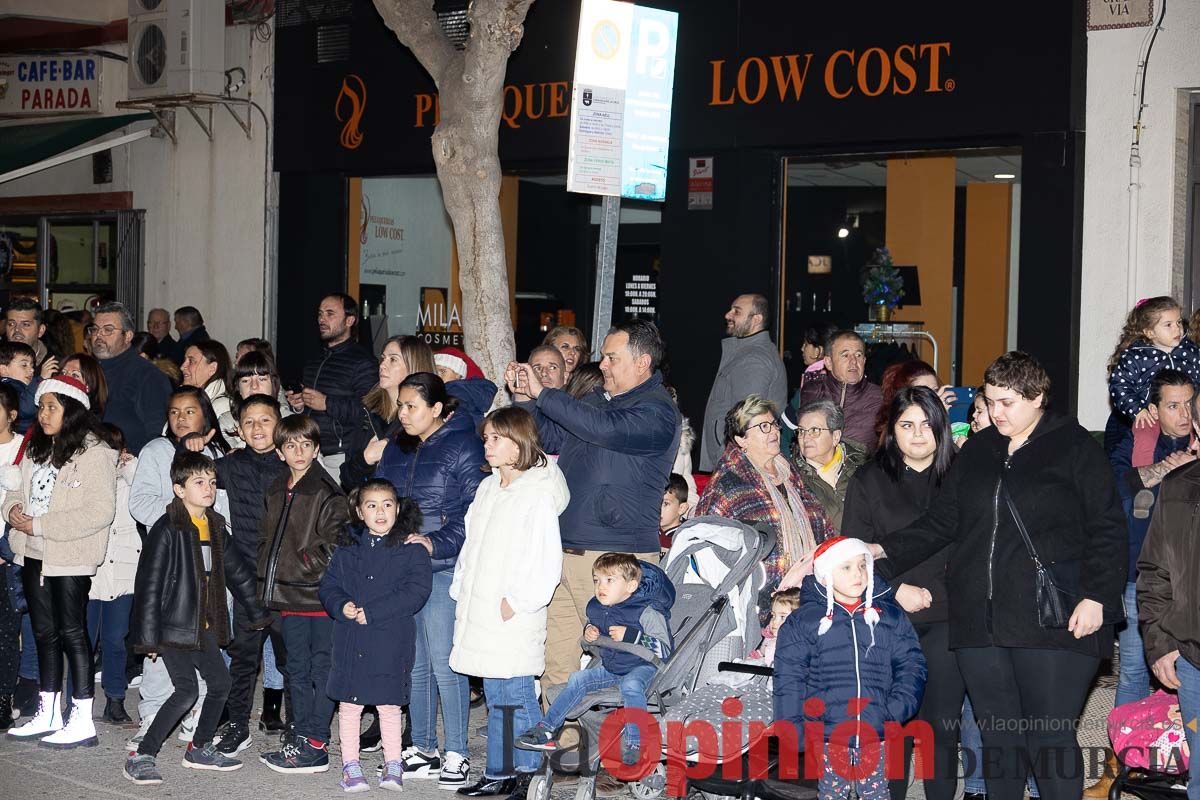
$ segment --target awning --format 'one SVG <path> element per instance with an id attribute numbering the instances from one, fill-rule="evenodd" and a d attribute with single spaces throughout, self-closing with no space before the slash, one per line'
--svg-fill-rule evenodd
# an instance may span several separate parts
<path id="1" fill-rule="evenodd" d="M 149 135 L 149 130 L 84 147 L 89 143 L 116 130 L 136 122 L 155 119 L 151 113 L 141 113 L 4 127 L 0 127 L 0 183 L 67 161 L 132 141 Z"/>

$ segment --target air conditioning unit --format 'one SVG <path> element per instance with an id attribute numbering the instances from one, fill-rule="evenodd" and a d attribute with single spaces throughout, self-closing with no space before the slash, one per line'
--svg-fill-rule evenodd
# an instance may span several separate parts
<path id="1" fill-rule="evenodd" d="M 225 3 L 220 0 L 129 0 L 128 41 L 128 96 L 132 100 L 191 94 L 221 95 L 225 85 Z"/>

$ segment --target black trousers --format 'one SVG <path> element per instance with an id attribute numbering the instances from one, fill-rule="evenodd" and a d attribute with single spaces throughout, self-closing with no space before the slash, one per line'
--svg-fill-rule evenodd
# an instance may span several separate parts
<path id="1" fill-rule="evenodd" d="M 63 680 L 62 658 L 65 654 L 72 680 L 73 696 L 77 699 L 91 699 L 94 695 L 94 668 L 86 621 L 86 614 L 91 578 L 86 576 L 48 576 L 43 579 L 41 560 L 27 558 L 22 568 L 22 578 L 37 649 L 41 692 L 61 692 Z"/>
<path id="2" fill-rule="evenodd" d="M 200 690 L 196 676 L 197 671 L 207 684 L 207 692 L 192 739 L 193 746 L 198 750 L 211 742 L 217 728 L 230 688 L 230 678 L 215 635 L 208 629 L 201 634 L 201 649 L 197 651 L 176 650 L 165 647 L 159 655 L 164 661 L 173 685 L 173 692 L 158 712 L 138 748 L 138 754 L 157 756 L 165 739 L 196 702 Z"/>
<path id="3" fill-rule="evenodd" d="M 1022 800 L 1028 771 L 1035 775 L 1042 800 L 1079 800 L 1083 787 L 1083 765 L 1075 728 L 1100 659 L 1064 650 L 994 647 L 960 649 L 955 652 L 981 731 L 984 752 L 982 766 L 990 800 Z"/>
<path id="4" fill-rule="evenodd" d="M 7 581 L 11 578 L 11 570 L 0 566 L 0 696 L 11 695 L 16 690 L 21 653 L 21 648 L 19 640 L 21 628 L 21 614 L 13 609 L 10 600 Z"/>
<path id="5" fill-rule="evenodd" d="M 924 781 L 924 790 L 927 800 L 953 800 L 957 789 L 959 729 L 962 706 L 965 695 L 964 684 L 955 655 L 949 648 L 948 622 L 914 624 L 927 665 L 928 673 L 921 706 L 916 717 L 929 724 L 933 732 L 933 741 L 922 749 L 933 761 L 933 777 Z M 911 771 L 912 740 L 905 738 L 905 778 L 888 781 L 892 798 L 904 798 Z"/>
<path id="6" fill-rule="evenodd" d="M 281 618 L 275 614 L 271 624 L 265 631 L 253 630 L 249 627 L 252 621 L 241 603 L 234 602 L 234 639 L 226 649 L 231 661 L 229 667 L 231 685 L 228 698 L 229 718 L 231 722 L 248 724 L 253 704 L 254 694 L 264 643 L 270 637 L 278 669 L 285 677 L 285 697 L 289 688 L 286 669 L 286 648 L 283 640 Z"/>

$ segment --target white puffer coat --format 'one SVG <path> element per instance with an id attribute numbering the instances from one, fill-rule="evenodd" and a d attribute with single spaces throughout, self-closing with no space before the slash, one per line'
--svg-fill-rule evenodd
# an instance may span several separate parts
<path id="1" fill-rule="evenodd" d="M 118 464 L 116 514 L 111 528 L 104 560 L 99 566 L 91 584 L 88 599 L 110 601 L 125 595 L 132 595 L 142 546 L 136 523 L 129 512 L 129 495 L 137 465 L 137 457 L 132 457 L 124 464 Z"/>
<path id="2" fill-rule="evenodd" d="M 561 579 L 562 554 L 558 517 L 566 509 L 570 496 L 564 476 L 552 460 L 546 466 L 529 469 L 507 487 L 501 487 L 498 472 L 482 481 L 465 518 L 466 541 L 459 555 L 449 595 L 457 601 L 453 648 L 448 663 L 457 673 L 481 677 L 502 678 L 540 675 L 544 670 L 545 645 L 547 634 L 547 607 Z M 515 615 L 506 622 L 501 617 L 501 601 L 506 598 Z"/>

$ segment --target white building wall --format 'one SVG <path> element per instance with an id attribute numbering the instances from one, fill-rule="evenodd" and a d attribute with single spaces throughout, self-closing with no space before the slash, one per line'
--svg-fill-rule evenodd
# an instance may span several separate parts
<path id="1" fill-rule="evenodd" d="M 1141 49 L 1150 27 L 1089 32 L 1088 37 L 1085 168 L 1078 416 L 1088 429 L 1102 429 L 1109 413 L 1106 364 L 1115 346 L 1124 318 L 1139 298 L 1171 293 L 1182 301 L 1184 201 L 1178 189 L 1187 176 L 1180 136 L 1187 137 L 1187 127 L 1178 123 L 1188 104 L 1188 90 L 1200 89 L 1200 2 L 1171 3 L 1154 45 L 1147 73 L 1140 151 L 1141 161 L 1138 211 L 1134 225 L 1130 225 L 1130 150 L 1135 111 L 1134 79 Z M 1131 261 L 1129 243 L 1135 225 L 1136 257 Z M 1161 6 L 1155 4 L 1156 19 Z"/>
<path id="2" fill-rule="evenodd" d="M 212 142 L 183 108 L 175 113 L 176 144 L 166 137 L 143 139 L 113 150 L 113 183 L 93 185 L 90 157 L 67 163 L 0 186 L 0 197 L 132 191 L 134 208 L 146 211 L 142 309 L 193 305 L 201 310 L 210 334 L 232 347 L 239 339 L 264 335 L 264 166 L 267 162 L 267 129 L 262 115 L 252 110 L 252 139 L 248 137 L 224 108 L 213 109 Z M 272 117 L 271 43 L 255 40 L 253 26 L 226 27 L 227 67 L 242 66 L 247 74 L 247 86 L 235 95 L 258 102 L 268 120 Z M 105 115 L 137 112 L 115 108 L 115 101 L 126 98 L 126 64 L 108 59 L 103 62 L 102 101 Z M 108 45 L 104 49 L 124 53 L 124 45 Z M 111 139 L 126 133 L 131 129 L 114 132 Z M 23 124 L 34 121 L 26 119 L 5 124 Z"/>

